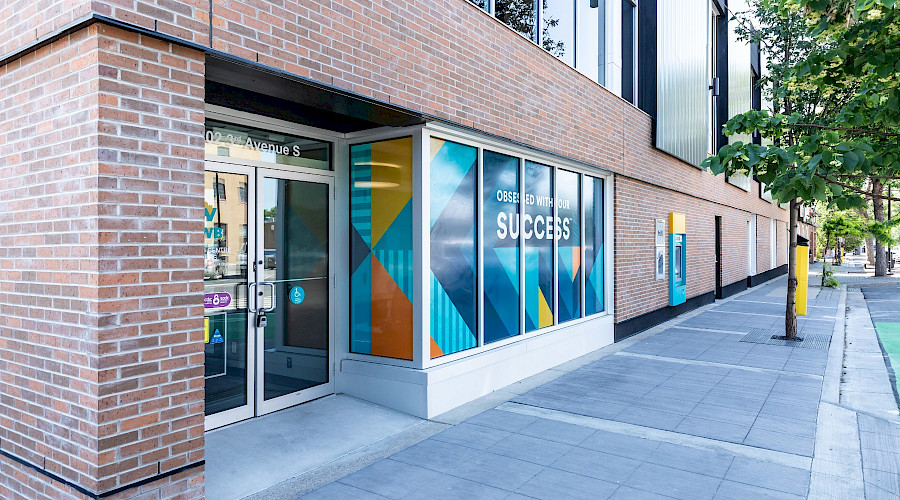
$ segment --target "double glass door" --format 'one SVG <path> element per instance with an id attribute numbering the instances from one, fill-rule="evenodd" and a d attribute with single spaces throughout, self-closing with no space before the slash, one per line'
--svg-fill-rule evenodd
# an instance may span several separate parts
<path id="1" fill-rule="evenodd" d="M 307 401 L 333 392 L 332 367 L 331 279 L 333 178 L 327 175 L 305 174 L 261 168 L 208 162 L 205 171 L 204 283 L 204 307 L 206 402 L 206 428 L 210 429 Z"/>

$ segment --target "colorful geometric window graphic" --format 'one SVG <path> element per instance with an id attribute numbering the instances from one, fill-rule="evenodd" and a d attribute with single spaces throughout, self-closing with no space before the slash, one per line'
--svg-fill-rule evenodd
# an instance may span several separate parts
<path id="1" fill-rule="evenodd" d="M 477 148 L 439 139 L 431 138 L 430 184 L 430 284 L 431 296 L 430 313 L 431 357 L 435 358 L 477 346 L 476 259 L 476 234 Z"/>
<path id="2" fill-rule="evenodd" d="M 557 215 L 560 227 L 557 232 L 558 238 L 558 318 L 560 323 L 581 317 L 581 265 L 580 202 L 581 194 L 579 174 L 563 170 L 557 170 Z"/>
<path id="3" fill-rule="evenodd" d="M 525 247 L 524 263 L 525 277 L 525 331 L 527 332 L 553 325 L 553 239 L 556 230 L 553 213 L 553 201 L 552 168 L 526 160 L 524 185 L 525 199 L 522 233 Z"/>
<path id="4" fill-rule="evenodd" d="M 350 238 L 351 270 L 351 321 L 350 330 L 351 352 L 413 360 L 412 293 L 413 273 L 412 262 L 412 137 L 350 146 L 351 164 L 351 234 Z"/>
<path id="5" fill-rule="evenodd" d="M 520 230 L 519 211 L 519 158 L 484 150 L 483 155 L 483 296 L 484 344 L 519 335 L 519 234 Z"/>
<path id="6" fill-rule="evenodd" d="M 584 189 L 584 196 L 585 270 L 586 275 L 585 284 L 585 312 L 587 316 L 604 311 L 604 268 L 603 249 L 604 215 L 603 180 L 591 177 L 585 176 Z"/>

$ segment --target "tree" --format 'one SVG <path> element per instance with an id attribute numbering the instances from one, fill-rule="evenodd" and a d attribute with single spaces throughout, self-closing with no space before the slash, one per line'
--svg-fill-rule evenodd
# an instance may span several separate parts
<path id="1" fill-rule="evenodd" d="M 856 214 L 845 211 L 832 211 L 825 215 L 819 228 L 825 237 L 825 252 L 831 246 L 831 242 L 835 241 L 839 238 L 852 239 L 858 242 L 866 235 L 866 229 L 865 225 Z M 847 246 L 856 246 L 848 241 Z M 823 251 L 823 261 L 825 260 Z"/>
<path id="2" fill-rule="evenodd" d="M 702 164 L 715 174 L 754 174 L 766 184 L 777 201 L 790 203 L 790 244 L 785 324 L 785 337 L 796 339 L 796 225 L 800 202 L 825 201 L 841 209 L 864 206 L 864 196 L 871 195 L 876 207 L 886 198 L 878 183 L 900 177 L 900 72 L 894 66 L 900 55 L 900 13 L 893 0 L 756 0 L 753 13 L 760 25 L 752 36 L 768 59 L 771 77 L 764 81 L 764 91 L 773 101 L 772 110 L 750 111 L 731 118 L 723 128 L 726 135 L 758 133 L 772 144 L 748 144 L 738 141 L 721 148 L 717 155 L 707 158 Z M 872 178 L 872 190 L 866 191 L 848 180 Z"/>

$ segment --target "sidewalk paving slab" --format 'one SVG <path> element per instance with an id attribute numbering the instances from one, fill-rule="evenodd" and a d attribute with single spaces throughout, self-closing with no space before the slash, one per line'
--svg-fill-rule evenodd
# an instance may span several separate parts
<path id="1" fill-rule="evenodd" d="M 829 351 L 740 342 L 750 328 L 782 328 L 784 281 L 783 277 L 659 327 L 646 338 L 561 374 L 530 390 L 497 401 L 496 405 L 420 442 L 309 493 L 306 498 L 365 498 L 373 494 L 388 498 L 758 498 L 897 498 L 900 494 L 897 478 L 900 431 L 898 424 L 843 406 L 854 398 L 841 391 L 840 364 L 844 363 L 842 291 L 810 287 L 810 317 L 797 322 L 802 332 L 835 334 Z M 862 340 L 845 354 L 859 361 L 861 370 L 843 381 L 855 384 L 872 380 L 865 370 L 875 370 L 878 365 L 853 350 L 872 347 Z"/>

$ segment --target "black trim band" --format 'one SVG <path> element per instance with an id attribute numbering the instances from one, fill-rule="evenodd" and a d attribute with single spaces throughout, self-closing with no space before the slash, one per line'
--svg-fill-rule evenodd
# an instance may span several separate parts
<path id="1" fill-rule="evenodd" d="M 747 278 L 748 287 L 754 287 L 765 282 L 782 275 L 788 272 L 788 264 L 783 264 L 783 265 Z"/>
<path id="2" fill-rule="evenodd" d="M 667 306 L 615 324 L 614 327 L 614 341 L 617 342 L 664 322 L 684 313 L 703 306 L 713 303 L 715 299 L 715 292 L 711 291 L 691 298 L 684 303 L 677 306 Z"/>
<path id="3" fill-rule="evenodd" d="M 724 286 L 723 286 L 721 290 L 721 300 L 731 296 L 741 292 L 748 288 L 748 279 L 746 278 Z"/>
<path id="4" fill-rule="evenodd" d="M 193 468 L 201 466 L 205 466 L 205 460 L 203 460 L 190 464 L 126 485 L 117 488 L 106 492 L 100 493 L 93 492 L 85 488 L 10 453 L 0 449 L 0 455 L 8 458 L 13 461 L 31 469 L 51 479 L 56 482 L 61 483 L 90 498 L 98 500 L 112 496 L 130 489 L 136 488 L 152 482 L 167 478 Z"/>

